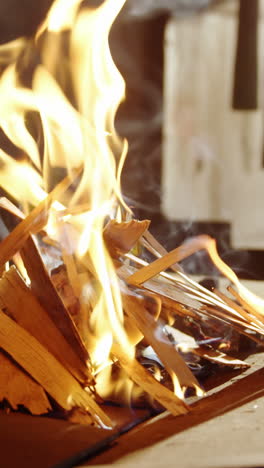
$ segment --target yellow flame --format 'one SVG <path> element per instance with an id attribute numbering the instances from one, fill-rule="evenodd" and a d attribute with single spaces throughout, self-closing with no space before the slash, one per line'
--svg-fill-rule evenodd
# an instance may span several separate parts
<path id="1" fill-rule="evenodd" d="M 216 244 L 215 240 L 208 237 L 204 236 L 204 247 L 207 251 L 212 260 L 217 267 L 223 274 L 225 276 L 236 286 L 242 298 L 258 312 L 264 317 L 264 300 L 254 294 L 245 287 L 239 280 L 235 273 L 219 256 L 216 248 Z"/>
<path id="2" fill-rule="evenodd" d="M 42 179 L 39 173 L 25 161 L 17 162 L 0 149 L 0 184 L 2 188 L 14 198 L 19 200 L 24 206 L 29 203 L 34 206 L 44 199 L 47 193 L 41 188 L 42 184 Z"/>
<path id="3" fill-rule="evenodd" d="M 81 0 L 56 0 L 36 35 L 35 48 L 41 60 L 33 72 L 31 88 L 27 88 L 18 80 L 16 65 L 13 61 L 2 75 L 0 83 L 1 106 L 0 111 L 0 125 L 8 137 L 31 160 L 32 168 L 26 161 L 17 163 L 2 152 L 0 156 L 4 170 L 0 171 L 0 183 L 10 191 L 18 200 L 35 205 L 45 197 L 50 176 L 55 168 L 66 168 L 69 174 L 73 168 L 83 166 L 83 171 L 79 183 L 75 184 L 71 199 L 67 201 L 67 223 L 73 231 L 73 244 L 69 245 L 69 239 L 59 224 L 65 221 L 65 206 L 53 204 L 53 213 L 47 228 L 50 236 L 60 243 L 63 250 L 70 255 L 75 251 L 79 264 L 86 265 L 96 284 L 93 312 L 89 312 L 89 298 L 85 296 L 87 288 L 82 291 L 81 298 L 86 309 L 91 337 L 88 346 L 96 369 L 107 365 L 113 340 L 119 343 L 133 355 L 135 350 L 131 346 L 125 330 L 122 304 L 118 281 L 113 264 L 103 240 L 103 227 L 107 217 L 116 217 L 122 204 L 129 211 L 122 199 L 120 188 L 120 175 L 127 149 L 127 143 L 119 139 L 114 128 L 114 122 L 116 111 L 125 94 L 125 84 L 111 57 L 108 39 L 110 29 L 126 0 L 107 0 L 98 8 L 87 8 L 81 5 Z M 41 123 L 45 148 L 42 154 L 27 125 L 27 115 L 32 111 L 36 113 Z M 67 61 L 65 77 L 58 77 L 57 64 L 62 59 L 59 55 L 65 36 L 64 31 L 69 31 Z M 73 103 L 66 98 L 68 88 L 72 89 Z M 78 206 L 86 206 L 88 210 L 78 212 Z"/>
<path id="4" fill-rule="evenodd" d="M 239 280 L 237 276 L 233 270 L 221 259 L 217 251 L 216 245 L 216 241 L 212 238 L 206 235 L 201 235 L 190 239 L 176 250 L 175 248 L 175 253 L 178 249 L 177 261 L 180 261 L 198 251 L 204 249 L 206 250 L 214 264 L 224 276 L 230 280 L 237 288 L 240 296 L 250 308 L 251 308 L 260 316 L 263 322 L 264 316 L 264 300 L 254 294 L 245 287 Z"/>
<path id="5" fill-rule="evenodd" d="M 31 88 L 23 86 L 17 75 L 17 60 L 22 51 L 26 52 L 33 44 L 23 39 L 1 48 L 10 64 L 2 74 L 0 82 L 0 126 L 9 139 L 19 148 L 24 159 L 18 163 L 0 149 L 0 185 L 22 204 L 25 212 L 28 205 L 36 205 L 46 197 L 50 175 L 54 175 L 54 168 L 66 169 L 70 175 L 73 169 L 82 167 L 84 171 L 74 186 L 66 205 L 57 202 L 53 203 L 47 230 L 51 238 L 60 244 L 64 256 L 73 255 L 81 271 L 76 268 L 74 272 L 76 284 L 85 266 L 88 283 L 80 285 L 80 299 L 82 311 L 86 314 L 84 328 L 87 332 L 86 341 L 102 393 L 117 389 L 116 382 L 111 380 L 111 346 L 117 341 L 132 358 L 134 354 L 134 346 L 140 336 L 126 332 L 119 283 L 112 260 L 104 243 L 103 230 L 106 219 L 113 217 L 120 220 L 121 206 L 129 212 L 122 198 L 120 187 L 121 171 L 127 151 L 127 142 L 119 139 L 114 127 L 115 116 L 119 105 L 125 95 L 125 83 L 113 61 L 109 46 L 109 32 L 114 21 L 127 0 L 106 0 L 99 8 L 87 8 L 82 5 L 82 0 L 55 0 L 45 20 L 36 34 L 34 46 L 40 60 L 33 74 Z M 264 301 L 249 292 L 239 281 L 236 275 L 218 256 L 214 240 L 202 235 L 198 240 L 199 248 L 205 248 L 220 271 L 236 285 L 242 297 L 264 316 Z M 44 145 L 42 152 L 28 125 L 28 115 L 33 112 L 41 123 Z M 118 386 L 131 395 L 134 384 L 127 378 L 119 379 Z M 172 371 L 171 375 L 175 394 L 183 399 L 184 393 L 176 376 Z M 64 57 L 59 56 L 66 40 L 64 32 L 68 32 L 67 53 Z M 202 395 L 202 389 L 196 388 L 197 395 Z M 58 64 L 62 60 L 62 69 L 58 72 Z M 93 282 L 92 295 L 89 281 Z M 67 98 L 68 94 L 72 95 L 72 101 Z"/>

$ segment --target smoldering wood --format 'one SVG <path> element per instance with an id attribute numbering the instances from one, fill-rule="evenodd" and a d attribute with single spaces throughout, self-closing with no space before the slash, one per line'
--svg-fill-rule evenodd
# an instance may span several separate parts
<path id="1" fill-rule="evenodd" d="M 244 335 L 248 337 L 259 345 L 263 347 L 263 340 L 259 334 L 259 330 L 249 325 L 248 323 L 231 318 L 233 317 L 228 317 L 226 314 L 221 311 L 209 306 L 203 306 L 202 312 L 209 317 L 213 317 L 221 320 L 232 327 L 235 330 Z M 255 333 L 248 333 L 248 330 L 251 330 Z"/>
<path id="2" fill-rule="evenodd" d="M 230 355 L 228 355 L 220 349 L 221 350 L 215 349 L 209 345 L 198 343 L 189 335 L 183 333 L 171 326 L 166 325 L 166 332 L 169 333 L 171 339 L 173 339 L 174 346 L 184 354 L 185 353 L 198 356 L 206 360 L 225 366 L 235 367 L 241 368 L 245 368 L 250 367 L 248 363 Z"/>

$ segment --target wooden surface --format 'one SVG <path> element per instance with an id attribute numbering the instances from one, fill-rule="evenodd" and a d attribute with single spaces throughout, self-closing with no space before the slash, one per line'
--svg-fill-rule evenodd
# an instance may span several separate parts
<path id="1" fill-rule="evenodd" d="M 0 465 L 1 468 L 51 468 L 80 453 L 98 442 L 102 442 L 118 431 L 120 427 L 132 422 L 147 415 L 149 411 L 143 410 L 133 411 L 129 409 L 119 408 L 110 408 L 108 412 L 111 417 L 116 423 L 116 427 L 113 431 L 101 429 L 86 425 L 73 424 L 67 421 L 45 417 L 34 417 L 19 413 L 14 413 L 6 414 L 0 411 L 0 452 L 1 450 Z"/>
<path id="2" fill-rule="evenodd" d="M 227 222 L 232 224 L 232 247 L 242 249 L 263 249 L 263 219 L 262 215 L 263 181 L 263 81 L 264 65 L 262 49 L 264 34 L 264 25 L 263 18 L 259 23 L 258 71 L 258 109 L 249 111 L 232 110 L 233 76 L 236 51 L 238 21 L 236 14 L 221 14 L 216 10 L 206 14 L 193 17 L 186 20 L 172 19 L 167 25 L 165 37 L 164 103 L 162 189 L 163 195 L 162 212 L 170 221 L 191 221 Z M 262 17 L 264 5 L 262 0 L 260 7 Z"/>

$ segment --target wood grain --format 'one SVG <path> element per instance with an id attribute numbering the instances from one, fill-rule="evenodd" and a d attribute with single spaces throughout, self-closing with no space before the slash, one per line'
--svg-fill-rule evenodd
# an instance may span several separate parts
<path id="1" fill-rule="evenodd" d="M 43 388 L 28 375 L 26 374 L 9 357 L 2 352 L 0 352 L 0 401 L 6 399 L 10 404 L 13 409 L 18 409 L 18 405 L 22 405 L 35 415 L 39 415 L 44 414 L 51 410 L 51 406 Z"/>

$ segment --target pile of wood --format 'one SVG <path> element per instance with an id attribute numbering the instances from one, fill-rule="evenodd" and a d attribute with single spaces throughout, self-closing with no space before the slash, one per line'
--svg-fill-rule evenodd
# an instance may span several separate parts
<path id="1" fill-rule="evenodd" d="M 1 210 L 7 210 L 19 222 L 0 245 L 1 278 L 0 283 L 0 400 L 6 400 L 13 409 L 24 407 L 36 415 L 52 412 L 56 408 L 64 411 L 65 416 L 77 422 L 86 421 L 109 428 L 113 425 L 96 394 L 96 378 L 85 342 L 83 323 L 89 324 L 89 316 L 83 317 L 81 299 L 78 295 L 82 278 L 74 257 L 66 257 L 61 254 L 62 262 L 60 267 L 51 274 L 47 271 L 35 240 L 42 238 L 50 206 L 70 184 L 70 179 L 66 178 L 26 217 L 4 197 L 0 201 Z M 104 232 L 105 245 L 113 260 L 120 283 L 125 320 L 124 327 L 130 340 L 136 346 L 150 346 L 171 378 L 176 384 L 177 395 L 153 376 L 138 360 L 127 353 L 117 341 L 111 347 L 111 357 L 113 365 L 121 367 L 130 379 L 155 401 L 175 415 L 187 413 L 188 407 L 179 394 L 189 387 L 194 388 L 197 394 L 203 394 L 199 383 L 185 362 L 181 353 L 166 332 L 166 323 L 172 325 L 177 317 L 187 317 L 197 323 L 202 323 L 206 317 L 212 317 L 230 326 L 261 344 L 264 332 L 263 315 L 253 307 L 233 289 L 229 289 L 235 300 L 217 291 L 213 292 L 206 290 L 183 273 L 177 262 L 205 247 L 210 255 L 215 248 L 213 240 L 205 236 L 197 238 L 168 253 L 159 244 L 148 231 L 149 221 L 132 221 L 120 223 L 111 221 L 106 226 Z M 194 344 L 192 352 L 210 361 L 233 366 L 247 366 L 243 362 L 226 355 L 220 350 L 209 346 Z M 133 248 L 138 245 L 158 258 L 149 264 L 133 253 Z M 171 267 L 173 274 L 164 271 Z M 234 274 L 224 270 L 228 277 Z"/>

